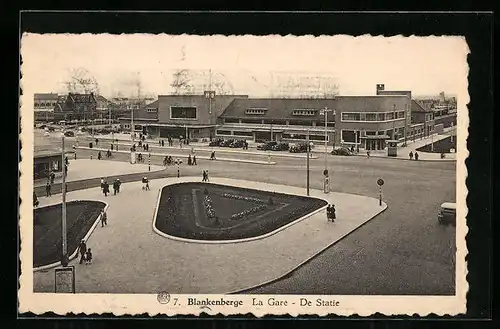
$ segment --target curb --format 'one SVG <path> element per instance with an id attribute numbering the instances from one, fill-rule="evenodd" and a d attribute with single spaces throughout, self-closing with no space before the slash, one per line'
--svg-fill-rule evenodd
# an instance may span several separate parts
<path id="1" fill-rule="evenodd" d="M 156 226 L 157 212 L 160 204 L 161 192 L 164 187 L 169 186 L 176 184 L 189 183 L 199 183 L 199 180 L 195 180 L 197 181 L 191 181 L 166 185 L 162 186 L 159 190 L 157 204 L 154 211 L 153 224 L 153 231 L 162 237 L 181 242 L 189 243 L 204 244 L 230 244 L 243 243 L 252 241 L 259 240 L 269 237 L 278 233 L 314 215 L 319 212 L 323 211 L 327 208 L 328 204 L 327 200 L 321 198 L 313 197 L 327 202 L 327 205 L 317 209 L 295 220 L 272 231 L 258 236 L 248 238 L 231 240 L 200 240 L 184 238 L 179 237 L 170 235 L 163 232 L 159 230 Z M 239 186 L 216 183 L 214 184 L 233 187 L 237 187 Z M 277 192 L 279 193 L 289 195 L 293 194 Z"/>
<path id="2" fill-rule="evenodd" d="M 244 293 L 249 290 L 259 288 L 264 286 L 278 281 L 288 276 L 298 269 L 306 264 L 315 258 L 322 253 L 327 249 L 336 244 L 342 240 L 362 227 L 369 222 L 370 222 L 376 217 L 385 212 L 388 206 L 384 201 L 384 208 L 380 212 L 368 219 L 363 223 L 351 231 L 343 235 L 338 239 L 329 244 L 311 256 L 309 257 L 299 264 L 283 274 L 277 277 L 256 285 L 247 288 L 241 289 L 226 293 L 227 294 L 240 294 Z"/>
<path id="3" fill-rule="evenodd" d="M 405 161 L 424 162 L 456 162 L 456 159 L 426 159 L 412 160 L 405 158 L 398 157 L 380 156 L 372 155 L 371 154 L 370 159 L 376 158 L 383 159 L 387 159 Z M 367 158 L 367 155 L 357 154 L 353 156 L 363 157 Z"/>
<path id="4" fill-rule="evenodd" d="M 274 165 L 277 163 L 274 161 L 265 161 L 253 160 L 230 158 L 217 158 L 211 161 L 214 161 L 245 163 L 265 165 Z M 190 154 L 178 154 L 156 153 L 144 151 L 144 154 L 148 154 L 151 153 L 151 156 L 157 156 L 162 157 L 168 155 L 179 158 L 187 158 Z M 108 150 L 97 148 L 92 148 L 79 146 L 75 149 L 87 150 L 106 151 Z M 121 150 L 117 151 L 112 151 L 116 153 L 127 154 L 131 152 L 130 151 Z M 209 156 L 197 156 L 197 159 L 210 160 Z M 137 153 L 143 153 L 141 152 L 136 152 Z"/>
<path id="5" fill-rule="evenodd" d="M 88 240 L 100 221 L 101 219 L 101 214 L 99 214 L 95 221 L 90 228 L 82 240 L 88 241 Z M 61 265 L 60 261 L 57 262 L 33 268 L 33 272 L 37 272 L 47 270 Z M 72 200 L 68 202 L 83 201 L 93 201 L 100 202 L 105 204 L 105 207 L 103 209 L 105 213 L 108 209 L 110 205 L 106 202 L 98 200 L 91 200 L 85 199 L 87 200 Z M 78 257 L 78 248 L 69 256 L 68 263 Z M 59 203 L 54 203 L 46 205 L 40 208 L 42 208 L 54 205 L 60 204 L 62 202 L 57 202 Z"/>

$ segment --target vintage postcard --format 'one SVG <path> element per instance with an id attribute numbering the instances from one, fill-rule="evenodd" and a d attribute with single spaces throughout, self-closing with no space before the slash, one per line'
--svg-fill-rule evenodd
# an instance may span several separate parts
<path id="1" fill-rule="evenodd" d="M 250 36 L 39 34 L 25 33 L 21 41 L 21 170 L 19 312 L 43 313 L 184 315 L 189 314 L 322 315 L 420 314 L 455 315 L 466 311 L 467 280 L 466 169 L 468 123 L 468 45 L 463 37 L 303 36 Z"/>

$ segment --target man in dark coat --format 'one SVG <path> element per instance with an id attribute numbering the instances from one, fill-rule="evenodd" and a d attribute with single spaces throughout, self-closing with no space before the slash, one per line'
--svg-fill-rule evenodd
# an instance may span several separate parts
<path id="1" fill-rule="evenodd" d="M 101 160 L 101 156 L 102 158 L 101 153 L 99 150 L 98 155 L 98 160 Z"/>
<path id="2" fill-rule="evenodd" d="M 85 254 L 87 250 L 87 248 L 86 244 L 84 240 L 81 240 L 81 242 L 79 246 L 79 251 L 81 256 L 80 259 L 79 264 L 83 264 L 83 263 L 85 260 Z"/>
<path id="3" fill-rule="evenodd" d="M 197 165 L 196 158 L 196 157 L 194 154 L 192 160 L 192 165 Z"/>
<path id="4" fill-rule="evenodd" d="M 34 207 L 37 207 L 39 205 L 39 201 L 35 192 L 33 192 L 33 201 Z"/>
<path id="5" fill-rule="evenodd" d="M 108 185 L 107 181 L 104 182 L 103 191 L 104 194 L 107 198 L 107 194 L 109 193 L 109 183 Z"/>
<path id="6" fill-rule="evenodd" d="M 46 197 L 50 197 L 51 195 L 51 185 L 49 181 L 48 181 L 46 185 Z"/>

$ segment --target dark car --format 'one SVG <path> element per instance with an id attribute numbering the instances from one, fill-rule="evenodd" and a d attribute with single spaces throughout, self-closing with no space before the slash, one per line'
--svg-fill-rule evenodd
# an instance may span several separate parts
<path id="1" fill-rule="evenodd" d="M 242 148 L 244 145 L 244 141 L 242 140 L 234 140 L 229 146 L 229 147 L 234 148 Z"/>
<path id="2" fill-rule="evenodd" d="M 278 144 L 277 143 L 276 141 L 269 141 L 265 143 L 257 146 L 257 150 L 264 150 L 262 151 L 272 150 L 272 147 Z"/>
<path id="3" fill-rule="evenodd" d="M 303 153 L 307 152 L 307 143 L 303 142 L 302 143 L 298 143 L 294 145 L 292 145 L 289 149 L 290 152 L 293 153 Z"/>
<path id="4" fill-rule="evenodd" d="M 280 142 L 273 146 L 272 149 L 274 151 L 288 151 L 289 149 L 289 143 L 284 142 Z"/>
<path id="5" fill-rule="evenodd" d="M 66 137 L 74 137 L 75 135 L 76 134 L 72 131 L 65 131 L 64 134 Z"/>
<path id="6" fill-rule="evenodd" d="M 224 140 L 221 144 L 220 146 L 225 147 L 229 147 L 234 141 L 234 139 L 227 139 L 229 140 Z"/>
<path id="7" fill-rule="evenodd" d="M 224 141 L 223 139 L 219 138 L 215 139 L 214 138 L 211 142 L 210 140 L 209 146 L 213 146 L 211 147 L 217 146 L 221 146 L 221 145 Z"/>
<path id="8" fill-rule="evenodd" d="M 353 155 L 353 151 L 352 153 L 348 148 L 342 147 L 340 148 L 335 149 L 330 153 L 333 155 L 345 156 L 349 156 Z"/>

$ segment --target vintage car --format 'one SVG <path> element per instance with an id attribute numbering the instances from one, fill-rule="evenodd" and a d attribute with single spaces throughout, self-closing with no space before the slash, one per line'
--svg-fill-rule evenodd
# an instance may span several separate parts
<path id="1" fill-rule="evenodd" d="M 234 148 L 242 148 L 244 145 L 244 141 L 242 140 L 234 140 L 229 146 L 229 147 Z"/>
<path id="2" fill-rule="evenodd" d="M 265 151 L 272 150 L 272 147 L 278 144 L 277 143 L 276 141 L 268 141 L 263 144 L 261 144 L 257 146 L 257 150 L 261 150 Z"/>
<path id="3" fill-rule="evenodd" d="M 446 202 L 441 205 L 439 210 L 438 213 L 438 223 L 440 224 L 447 225 L 452 224 L 450 225 L 455 225 L 456 223 L 456 203 Z"/>
<path id="4" fill-rule="evenodd" d="M 218 139 L 213 139 L 213 140 L 209 142 L 209 146 L 213 146 L 211 147 L 217 146 L 221 146 L 221 144 L 225 141 L 221 138 L 216 138 Z"/>
<path id="5" fill-rule="evenodd" d="M 289 143 L 284 142 L 280 142 L 273 146 L 272 145 L 272 150 L 275 151 L 288 151 L 289 149 Z"/>
<path id="6" fill-rule="evenodd" d="M 290 146 L 289 151 L 292 153 L 303 153 L 307 152 L 307 143 L 303 142 Z"/>
<path id="7" fill-rule="evenodd" d="M 352 153 L 348 148 L 342 147 L 334 149 L 331 153 L 332 155 L 349 156 L 353 155 L 353 151 Z"/>

